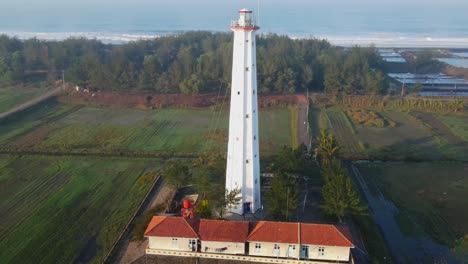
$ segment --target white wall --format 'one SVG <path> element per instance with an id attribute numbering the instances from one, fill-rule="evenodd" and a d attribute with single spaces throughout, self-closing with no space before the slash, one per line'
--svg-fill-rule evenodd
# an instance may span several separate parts
<path id="1" fill-rule="evenodd" d="M 309 247 L 309 250 L 308 259 L 321 260 L 343 261 L 349 261 L 350 252 L 350 248 L 346 247 L 321 246 L 317 245 L 305 245 Z M 321 255 L 319 251 L 319 247 L 323 247 L 324 248 L 323 255 Z M 305 258 L 301 246 L 301 258 Z"/>
<path id="2" fill-rule="evenodd" d="M 158 237 L 150 236 L 149 239 L 149 245 L 148 245 L 150 249 L 162 249 L 167 250 L 188 251 L 192 251 L 192 250 L 189 246 L 189 238 L 177 238 L 177 242 L 173 242 L 172 238 L 168 237 Z M 196 244 L 195 246 L 195 251 L 196 249 Z"/>
<path id="3" fill-rule="evenodd" d="M 222 254 L 245 254 L 245 244 L 243 243 L 226 242 L 206 241 L 202 241 L 201 244 L 201 252 L 215 253 Z M 216 249 L 220 249 L 223 248 L 227 248 L 226 250 L 220 251 L 216 251 Z"/>
<path id="4" fill-rule="evenodd" d="M 299 256 L 299 251 L 300 249 L 298 244 L 291 244 L 277 243 L 259 242 L 249 241 L 249 255 L 254 256 L 280 257 L 284 258 L 287 257 L 297 259 Z M 258 252 L 256 248 L 255 249 L 256 243 L 260 243 L 261 244 L 261 248 Z M 295 250 L 291 252 L 288 252 L 288 250 L 290 245 L 293 245 L 295 248 Z M 279 250 L 275 252 L 274 246 L 275 244 L 279 245 Z"/>

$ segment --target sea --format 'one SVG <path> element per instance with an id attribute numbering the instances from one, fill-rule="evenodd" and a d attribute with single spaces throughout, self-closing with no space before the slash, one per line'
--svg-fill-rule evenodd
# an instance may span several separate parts
<path id="1" fill-rule="evenodd" d="M 238 17 L 237 10 L 244 8 L 253 10 L 260 28 L 260 34 L 274 33 L 295 38 L 311 38 L 326 39 L 335 45 L 346 46 L 358 45 L 363 46 L 374 45 L 378 47 L 414 47 L 449 48 L 468 48 L 468 1 L 464 0 L 425 1 L 421 0 L 284 0 L 113 0 L 84 0 L 76 1 L 54 0 L 0 0 L 0 33 L 22 39 L 35 38 L 46 40 L 60 40 L 72 37 L 83 37 L 100 40 L 106 43 L 124 43 L 141 39 L 151 39 L 160 36 L 178 34 L 189 31 L 202 31 L 229 32 L 230 22 Z"/>

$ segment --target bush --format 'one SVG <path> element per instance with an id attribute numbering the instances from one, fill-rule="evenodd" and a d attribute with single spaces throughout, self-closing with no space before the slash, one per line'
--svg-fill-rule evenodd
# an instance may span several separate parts
<path id="1" fill-rule="evenodd" d="M 396 126 L 396 123 L 391 120 L 386 119 L 378 114 L 372 111 L 362 110 L 347 110 L 346 113 L 349 117 L 353 119 L 354 122 L 359 124 L 363 124 L 367 127 L 372 127 L 383 128 L 390 124 L 391 128 Z"/>

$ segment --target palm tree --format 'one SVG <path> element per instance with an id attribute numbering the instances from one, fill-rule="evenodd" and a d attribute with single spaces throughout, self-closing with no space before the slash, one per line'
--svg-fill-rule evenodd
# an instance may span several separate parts
<path id="1" fill-rule="evenodd" d="M 318 144 L 316 150 L 315 150 L 321 162 L 321 166 L 327 167 L 329 164 L 331 159 L 336 158 L 337 158 L 339 149 L 336 139 L 333 135 L 326 130 L 325 129 L 321 129 L 320 131 L 320 135 L 316 138 L 317 144 Z"/>

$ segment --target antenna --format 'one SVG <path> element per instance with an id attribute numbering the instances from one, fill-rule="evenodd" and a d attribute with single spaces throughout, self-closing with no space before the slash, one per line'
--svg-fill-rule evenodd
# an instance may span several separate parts
<path id="1" fill-rule="evenodd" d="M 258 26 L 262 25 L 260 23 L 260 0 L 258 0 L 257 3 L 257 24 Z"/>

